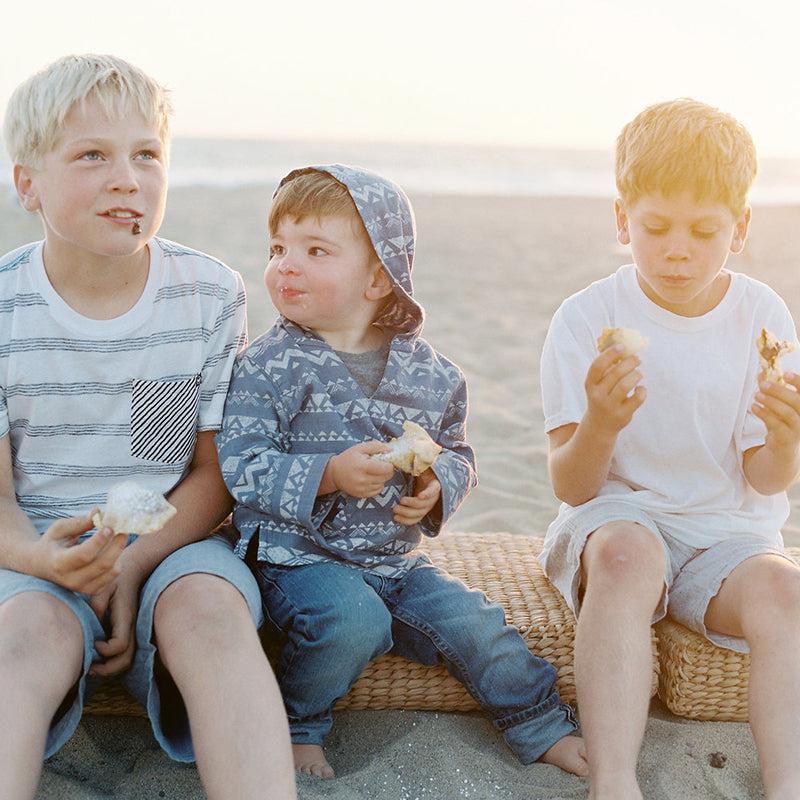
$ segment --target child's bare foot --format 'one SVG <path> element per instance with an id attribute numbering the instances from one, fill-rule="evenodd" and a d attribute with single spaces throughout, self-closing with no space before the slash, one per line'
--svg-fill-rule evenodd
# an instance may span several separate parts
<path id="1" fill-rule="evenodd" d="M 583 777 L 588 777 L 588 764 L 584 741 L 579 737 L 568 735 L 559 740 L 540 757 L 539 762 L 555 765 L 567 772 Z"/>
<path id="2" fill-rule="evenodd" d="M 292 747 L 295 769 L 300 772 L 325 779 L 331 779 L 335 777 L 335 773 L 325 757 L 323 749 L 321 746 L 313 744 L 292 744 Z"/>

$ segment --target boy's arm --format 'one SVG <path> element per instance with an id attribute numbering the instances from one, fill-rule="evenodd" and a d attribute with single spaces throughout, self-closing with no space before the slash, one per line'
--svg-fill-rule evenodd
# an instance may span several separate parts
<path id="1" fill-rule="evenodd" d="M 592 363 L 588 371 L 585 386 L 587 397 L 587 409 L 581 421 L 558 427 L 548 433 L 549 445 L 548 463 L 551 480 L 556 498 L 574 507 L 594 499 L 607 478 L 618 434 L 630 421 L 634 413 L 644 401 L 646 394 L 644 387 L 637 386 L 642 377 L 637 368 L 640 362 L 636 356 L 620 359 L 622 348 L 618 346 L 604 351 Z"/>
<path id="2" fill-rule="evenodd" d="M 101 590 L 112 582 L 119 573 L 118 560 L 127 540 L 127 534 L 114 535 L 107 527 L 100 530 L 80 544 L 74 544 L 80 536 L 93 528 L 92 510 L 84 517 L 56 520 L 43 535 L 39 535 L 30 520 L 17 503 L 13 478 L 12 460 L 9 436 L 0 438 L 0 539 L 0 567 L 42 578 L 74 591 L 90 594 Z"/>
<path id="3" fill-rule="evenodd" d="M 314 527 L 326 516 L 336 496 L 328 495 L 317 500 L 326 468 L 334 453 L 294 454 L 290 452 L 279 394 L 264 370 L 245 354 L 236 361 L 224 413 L 222 427 L 216 439 L 222 476 L 227 487 L 236 502 L 263 514 L 307 527 Z"/>
<path id="4" fill-rule="evenodd" d="M 214 440 L 215 431 L 198 432 L 193 456 L 187 474 L 168 496 L 169 501 L 178 511 L 159 532 L 139 537 L 125 551 L 122 559 L 124 574 L 139 584 L 171 553 L 184 546 L 206 538 L 230 513 L 232 502 L 220 472 Z"/>
<path id="5" fill-rule="evenodd" d="M 784 491 L 800 478 L 800 376 L 787 371 L 784 375 L 786 386 L 765 381 L 762 375 L 752 412 L 763 421 L 767 429 L 765 444 L 750 448 L 743 454 L 743 470 L 750 485 L 760 494 L 771 495 Z"/>
<path id="6" fill-rule="evenodd" d="M 454 513 L 477 482 L 475 455 L 473 449 L 466 441 L 466 424 L 468 405 L 466 381 L 462 378 L 451 398 L 443 418 L 441 431 L 436 441 L 443 447 L 430 470 L 440 485 L 441 494 L 434 506 L 419 523 L 427 535 L 435 536 Z M 422 487 L 418 486 L 423 492 L 429 481 L 422 481 Z"/>

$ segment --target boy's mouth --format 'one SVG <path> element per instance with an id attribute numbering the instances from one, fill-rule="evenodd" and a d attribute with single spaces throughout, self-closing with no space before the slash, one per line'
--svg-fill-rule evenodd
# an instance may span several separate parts
<path id="1" fill-rule="evenodd" d="M 281 296 L 287 299 L 295 299 L 306 293 L 300 290 L 290 287 L 282 287 L 278 290 Z"/>
<path id="2" fill-rule="evenodd" d="M 143 216 L 142 212 L 136 210 L 124 208 L 114 208 L 101 213 L 100 216 L 110 219 L 119 224 L 123 224 L 128 225 L 135 224 L 135 221 L 139 219 Z"/>

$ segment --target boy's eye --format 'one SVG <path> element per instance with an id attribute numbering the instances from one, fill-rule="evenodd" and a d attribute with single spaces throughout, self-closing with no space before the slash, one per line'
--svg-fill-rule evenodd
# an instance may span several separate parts
<path id="1" fill-rule="evenodd" d="M 711 239 L 716 233 L 716 231 L 698 230 L 694 230 L 694 236 L 700 239 Z"/>
<path id="2" fill-rule="evenodd" d="M 143 160 L 154 160 L 158 158 L 158 154 L 154 151 L 150 150 L 144 150 L 137 153 L 136 158 Z"/>
<path id="3" fill-rule="evenodd" d="M 662 227 L 644 226 L 647 233 L 657 236 L 665 234 L 667 232 L 667 228 Z"/>
<path id="4" fill-rule="evenodd" d="M 79 157 L 80 160 L 89 161 L 96 161 L 102 159 L 102 154 L 96 150 L 83 152 Z"/>
<path id="5" fill-rule="evenodd" d="M 279 255 L 283 255 L 283 247 L 280 245 L 271 245 L 269 250 L 270 258 Z"/>
<path id="6" fill-rule="evenodd" d="M 313 256 L 323 256 L 329 254 L 326 250 L 320 247 L 313 247 L 309 249 L 309 254 Z"/>

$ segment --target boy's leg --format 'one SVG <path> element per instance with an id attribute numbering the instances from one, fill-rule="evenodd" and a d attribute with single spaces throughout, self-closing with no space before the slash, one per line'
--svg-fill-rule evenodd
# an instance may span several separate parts
<path id="1" fill-rule="evenodd" d="M 507 624 L 503 610 L 498 604 L 490 602 L 482 592 L 469 589 L 459 580 L 433 565 L 423 565 L 412 569 L 386 591 L 386 599 L 394 619 L 394 653 L 423 663 L 434 664 L 443 660 L 448 669 L 492 717 L 493 723 L 522 762 L 529 764 L 541 759 L 559 742 L 577 729 L 572 710 L 561 702 L 555 687 L 556 671 L 551 664 L 532 655 L 517 629 Z M 586 761 L 580 754 L 581 740 L 573 737 L 559 767 L 586 775 Z"/>
<path id="2" fill-rule="evenodd" d="M 137 629 L 138 648 L 132 668 L 124 680 L 147 709 L 158 741 L 169 755 L 179 761 L 191 761 L 196 756 L 199 773 L 208 797 L 229 800 L 262 797 L 267 792 L 277 800 L 291 800 L 296 797 L 287 723 L 275 679 L 261 647 L 256 626 L 262 619 L 258 588 L 247 566 L 233 554 L 230 542 L 219 535 L 175 551 L 153 573 L 142 590 Z"/>
<path id="3" fill-rule="evenodd" d="M 322 777 L 333 777 L 333 771 L 324 756 L 322 744 L 332 725 L 332 707 L 336 700 L 345 695 L 370 661 L 391 648 L 391 617 L 383 602 L 366 582 L 362 571 L 332 563 L 294 567 L 278 567 L 259 563 L 257 573 L 267 616 L 286 636 L 277 671 L 279 683 L 288 715 L 297 769 Z"/>
<path id="4" fill-rule="evenodd" d="M 750 649 L 749 708 L 750 723 L 759 755 L 766 795 L 771 800 L 800 797 L 800 761 L 796 750 L 800 739 L 800 678 L 797 673 L 800 662 L 800 568 L 780 555 L 756 555 L 738 564 L 722 583 L 718 593 L 709 603 L 705 618 L 706 627 L 716 632 L 746 639 Z"/>
<path id="5" fill-rule="evenodd" d="M 0 799 L 11 800 L 34 797 L 44 757 L 56 751 L 73 733 L 81 714 L 83 683 L 76 685 L 91 663 L 94 636 L 102 632 L 98 623 L 95 631 L 90 620 L 91 609 L 72 593 L 41 581 L 52 589 L 33 589 L 14 594 L 0 603 L 0 704 L 2 724 L 5 735 L 0 738 Z M 0 570 L 0 584 L 3 576 L 18 584 L 35 583 L 38 579 Z M 66 696 L 74 687 L 76 697 L 67 705 Z M 54 595 L 59 594 L 69 595 L 68 604 Z M 82 618 L 80 622 L 74 608 L 79 606 Z M 3 594 L 7 597 L 11 586 L 5 585 Z"/>
<path id="6" fill-rule="evenodd" d="M 582 556 L 582 581 L 585 591 L 577 623 L 575 646 L 575 676 L 581 724 L 587 747 L 592 799 L 613 798 L 617 800 L 642 797 L 636 779 L 636 764 L 646 722 L 650 698 L 652 669 L 651 626 L 653 614 L 665 589 L 666 556 L 663 543 L 647 528 L 634 522 L 612 522 L 599 528 L 588 537 Z"/>

